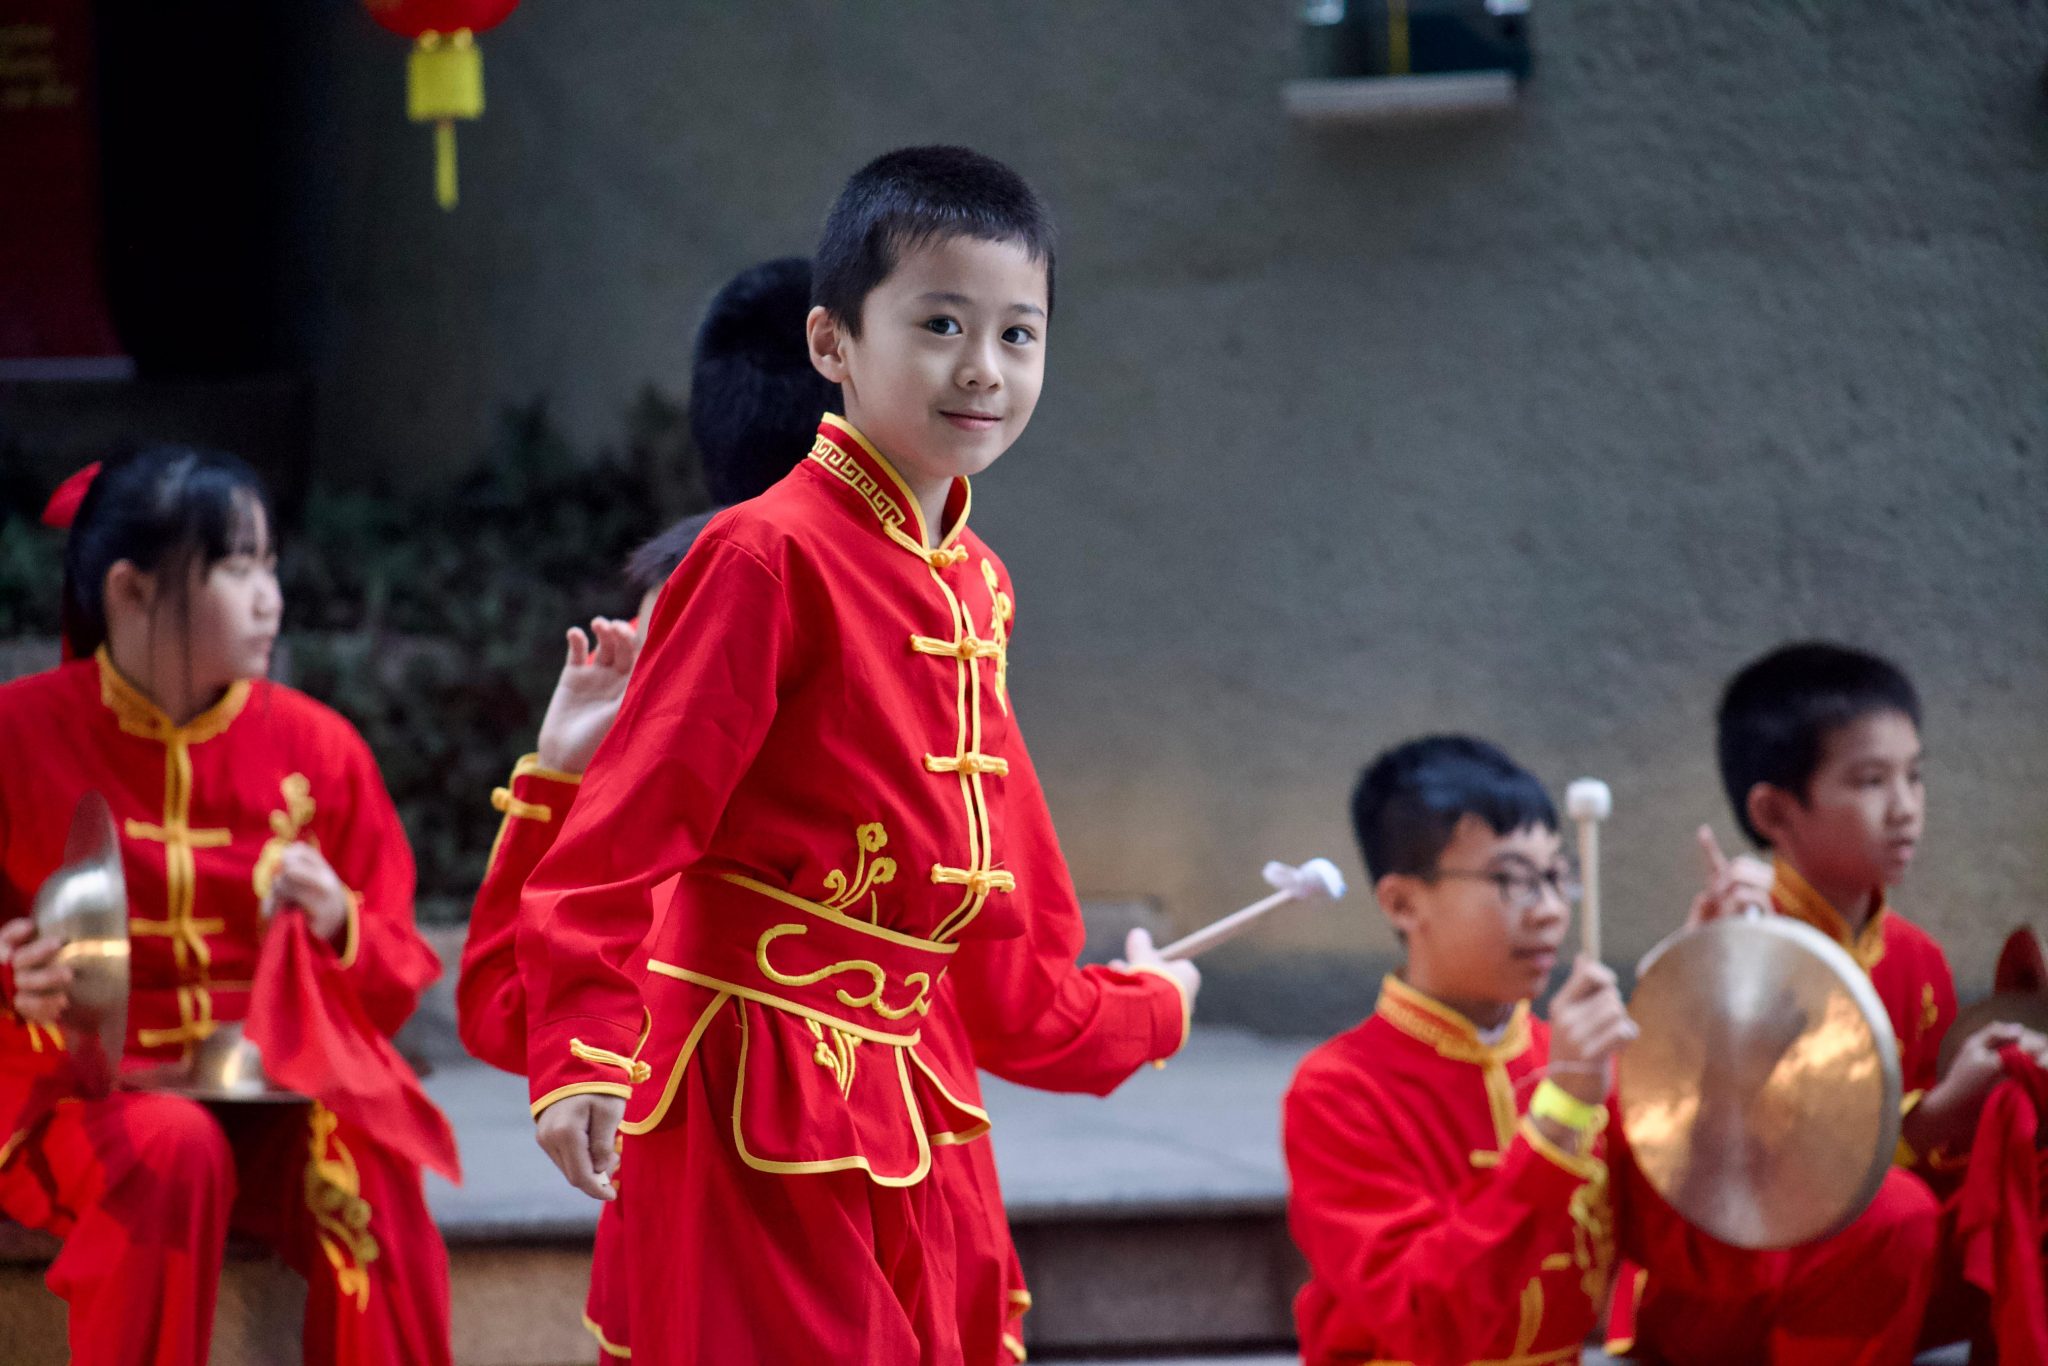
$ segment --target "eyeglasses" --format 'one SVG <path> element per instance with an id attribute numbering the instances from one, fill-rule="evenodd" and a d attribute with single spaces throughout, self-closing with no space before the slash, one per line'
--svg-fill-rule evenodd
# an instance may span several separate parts
<path id="1" fill-rule="evenodd" d="M 1527 866 L 1478 871 L 1472 870 L 1438 869 L 1430 874 L 1428 880 L 1451 879 L 1483 880 L 1494 884 L 1505 909 L 1512 913 L 1524 913 L 1539 907 L 1546 890 L 1558 896 L 1569 905 L 1577 905 L 1583 892 L 1582 884 L 1574 871 L 1568 865 L 1560 864 L 1542 872 Z"/>

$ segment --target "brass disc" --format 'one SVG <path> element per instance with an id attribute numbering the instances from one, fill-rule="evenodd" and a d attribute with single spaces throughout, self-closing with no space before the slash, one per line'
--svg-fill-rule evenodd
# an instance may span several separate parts
<path id="1" fill-rule="evenodd" d="M 1624 1131 L 1644 1177 L 1689 1223 L 1728 1244 L 1751 1249 L 1786 1248 L 1826 1236 L 1851 1222 L 1869 1205 L 1893 1160 L 1900 1126 L 1900 1070 L 1893 1030 L 1866 973 L 1844 950 L 1813 928 L 1780 916 L 1720 920 L 1669 940 L 1645 965 L 1629 1009 L 1641 1033 L 1620 1057 L 1619 1094 Z"/>
<path id="2" fill-rule="evenodd" d="M 89 790 L 79 801 L 67 839 L 64 862 L 38 889 L 32 914 L 39 930 L 65 941 L 58 960 L 72 968 L 68 1005 L 60 1019 L 76 1083 L 82 1095 L 97 1099 L 109 1094 L 125 1050 L 130 978 L 129 915 L 120 847 L 109 805 L 100 793 Z"/>
<path id="3" fill-rule="evenodd" d="M 1956 1053 L 1969 1037 L 1987 1025 L 1999 1022 L 2018 1024 L 2041 1033 L 2048 1033 L 2048 994 L 2003 992 L 1993 995 L 1962 1009 L 1944 1037 L 1938 1051 L 1938 1075 L 1946 1075 Z"/>

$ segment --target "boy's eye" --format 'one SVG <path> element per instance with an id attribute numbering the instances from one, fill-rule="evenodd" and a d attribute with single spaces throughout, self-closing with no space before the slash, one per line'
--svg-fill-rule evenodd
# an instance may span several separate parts
<path id="1" fill-rule="evenodd" d="M 927 330 L 937 335 L 946 336 L 959 335 L 962 329 L 956 320 L 943 316 L 930 319 L 923 325 Z"/>
<path id="2" fill-rule="evenodd" d="M 1013 345 L 1027 345 L 1036 340 L 1035 335 L 1030 329 L 1022 326 L 1015 326 L 1006 330 L 1003 335 L 1003 340 L 1007 343 Z"/>

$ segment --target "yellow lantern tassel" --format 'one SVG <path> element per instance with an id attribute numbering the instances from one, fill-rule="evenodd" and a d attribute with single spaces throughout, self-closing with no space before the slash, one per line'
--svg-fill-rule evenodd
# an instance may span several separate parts
<path id="1" fill-rule="evenodd" d="M 458 202 L 457 156 L 455 128 L 452 120 L 442 119 L 435 124 L 436 167 L 436 199 L 444 211 L 454 210 Z"/>
<path id="2" fill-rule="evenodd" d="M 408 63 L 408 116 L 413 122 L 435 124 L 435 179 L 437 200 L 444 210 L 452 210 L 459 200 L 454 120 L 479 118 L 484 108 L 481 55 L 468 28 L 446 35 L 431 31 L 420 35 Z"/>

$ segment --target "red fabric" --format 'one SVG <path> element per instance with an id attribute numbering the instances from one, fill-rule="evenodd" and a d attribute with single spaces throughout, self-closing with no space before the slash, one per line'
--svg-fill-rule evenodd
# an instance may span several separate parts
<path id="1" fill-rule="evenodd" d="M 383 28 L 408 37 L 417 37 L 427 32 L 452 33 L 463 28 L 480 33 L 499 24 L 516 8 L 517 0 L 364 0 L 371 18 Z"/>
<path id="2" fill-rule="evenodd" d="M 0 923 L 28 913 L 36 890 L 61 861 L 72 812 L 85 790 L 107 797 L 120 834 L 132 932 L 128 1065 L 177 1060 L 218 1022 L 245 1019 L 263 942 L 260 890 L 288 837 L 316 844 L 359 902 L 351 954 L 328 978 L 376 1035 L 395 1033 L 439 965 L 412 923 L 413 864 L 402 830 L 366 745 L 340 716 L 299 693 L 265 682 L 239 685 L 199 718 L 175 727 L 96 657 L 0 686 Z M 101 1103 L 76 1100 L 66 1057 L 50 1036 L 0 1011 L 0 1150 L 12 1149 L 4 1207 L 12 1217 L 68 1235 L 58 1267 L 77 1269 L 58 1289 L 74 1303 L 74 1333 L 118 1344 L 82 1350 L 80 1361 L 107 1360 L 136 1328 L 113 1322 L 136 1286 L 178 1283 L 163 1296 L 211 1305 L 218 1250 L 200 1280 L 176 1267 L 177 1248 L 196 1258 L 203 1246 L 184 1241 L 190 1206 L 137 1213 L 118 1238 L 92 1206 L 133 1164 L 119 1150 L 129 1140 L 168 1163 L 191 1162 L 190 1177 L 204 1193 L 215 1140 L 197 1136 L 189 1116 L 205 1112 L 169 1098 L 117 1094 Z M 448 1291 L 445 1250 L 425 1207 L 418 1168 L 342 1118 L 323 1141 L 328 1171 L 344 1184 L 334 1210 L 363 1216 L 380 1252 L 370 1263 L 367 1306 L 339 1282 L 349 1263 L 331 1258 L 318 1214 L 305 1203 L 310 1189 L 307 1107 L 243 1107 L 228 1116 L 243 1196 L 235 1218 L 276 1232 L 280 1251 L 309 1277 L 309 1362 L 445 1362 Z M 34 1197 L 15 1177 L 44 1170 L 54 1174 Z M 123 1128 L 138 1114 L 170 1136 Z"/>
<path id="3" fill-rule="evenodd" d="M 1847 1228 L 1828 1239 L 1792 1249 L 1758 1252 L 1725 1245 L 1688 1226 L 1652 1189 L 1636 1167 L 1617 1121 L 1610 1121 L 1610 1152 L 1621 1246 L 1631 1262 L 1646 1269 L 1635 1313 L 1633 1353 L 1678 1366 L 1750 1362 L 1782 1366 L 1904 1366 L 1912 1360 L 1936 1274 L 1939 1209 L 1924 1181 L 1902 1169 L 1889 1172 L 1871 1206 Z"/>
<path id="4" fill-rule="evenodd" d="M 368 747 L 337 713 L 290 689 L 263 681 L 236 686 L 212 710 L 175 728 L 104 663 L 102 655 L 0 686 L 0 869 L 0 923 L 29 912 L 36 890 L 61 863 L 72 812 L 85 790 L 106 796 L 120 834 L 132 927 L 129 1064 L 174 1061 L 218 1022 L 244 1019 L 263 938 L 258 885 L 283 848 L 281 829 L 316 845 L 359 901 L 353 957 L 337 970 L 375 1032 L 389 1037 L 403 1022 L 440 965 L 413 925 L 413 859 Z M 0 1011 L 0 1144 L 71 1088 L 65 1057 L 18 1021 Z"/>
<path id="5" fill-rule="evenodd" d="M 41 518 L 43 525 L 56 529 L 69 529 L 86 494 L 101 470 L 101 462 L 92 462 L 65 479 L 52 494 L 43 511 Z"/>
<path id="6" fill-rule="evenodd" d="M 454 1183 L 462 1180 L 453 1129 L 390 1041 L 377 1031 L 355 999 L 330 946 L 315 940 L 303 911 L 288 908 L 278 914 L 265 938 L 251 997 L 245 1034 L 260 1050 L 266 1074 L 279 1085 L 312 1097 L 360 1130 L 377 1135 L 380 1144 L 394 1154 L 438 1172 Z"/>
<path id="7" fill-rule="evenodd" d="M 1988 1297 L 1989 1313 L 1983 1332 L 1994 1344 L 2000 1366 L 2037 1366 L 2048 1361 L 2048 1269 L 2043 1259 L 2042 1157 L 2036 1143 L 2041 1121 L 2048 1113 L 2048 1074 L 2016 1045 L 2000 1050 L 2006 1075 L 1992 1090 L 1979 1117 L 1967 1175 L 1956 1198 L 1955 1236 L 1963 1280 Z"/>
<path id="8" fill-rule="evenodd" d="M 1547 1027 L 1520 1012 L 1498 1045 L 1485 1045 L 1465 1019 L 1389 977 L 1372 1017 L 1305 1058 L 1284 1101 L 1284 1142 L 1290 1181 L 1289 1224 L 1309 1266 L 1310 1280 L 1294 1302 L 1297 1326 L 1307 1366 L 1394 1359 L 1435 1366 L 1489 1359 L 1575 1363 L 1606 1292 L 1614 1251 L 1604 1166 L 1596 1156 L 1566 1160 L 1519 1123 L 1547 1062 Z"/>
<path id="9" fill-rule="evenodd" d="M 447 1261 L 423 1200 L 417 1167 L 393 1156 L 354 1127 L 326 1115 L 317 1128 L 307 1106 L 233 1106 L 214 1111 L 173 1096 L 119 1092 L 104 1101 L 62 1103 L 37 1126 L 0 1171 L 0 1212 L 29 1227 L 51 1231 L 65 1241 L 45 1280 L 68 1305 L 72 1360 L 80 1366 L 202 1366 L 206 1362 L 223 1247 L 229 1229 L 273 1248 L 308 1284 L 303 1356 L 308 1366 L 446 1366 L 450 1359 Z"/>
<path id="10" fill-rule="evenodd" d="M 989 1162 L 955 1154 L 981 1141 L 975 1058 L 1037 1084 L 1100 1091 L 1183 1042 L 1181 993 L 1157 975 L 1075 969 L 1079 910 L 1010 710 L 1005 659 L 1013 603 L 1001 562 L 964 526 L 968 488 L 955 485 L 942 555 L 916 549 L 923 517 L 886 463 L 837 420 L 827 419 L 815 454 L 767 494 L 715 518 L 663 592 L 618 720 L 597 753 L 557 842 L 527 884 L 517 936 L 518 974 L 527 997 L 529 1085 L 542 1106 L 567 1087 L 631 1092 L 627 1223 L 660 1233 L 635 1246 L 634 1283 L 663 1286 L 658 1305 L 634 1296 L 634 1354 L 667 1352 L 643 1322 L 724 1322 L 714 1282 L 688 1269 L 723 1256 L 733 1230 L 706 1213 L 763 1178 L 822 1195 L 874 1177 L 865 1221 L 833 1194 L 809 1224 L 769 1222 L 758 1261 L 742 1246 L 731 1257 L 738 1314 L 775 1321 L 780 1340 L 824 1357 L 844 1349 L 799 1282 L 779 1283 L 785 1240 L 817 1240 L 816 1257 L 857 1264 L 929 1236 L 933 1289 L 891 1281 L 906 1296 L 949 1295 L 999 1340 L 1022 1296 Z M 933 1328 L 922 1298 L 896 1308 L 936 1342 L 987 1338 L 964 1320 Z M 717 1150 L 689 1179 L 661 1167 L 687 1150 L 682 1133 Z M 591 1049 L 641 1057 L 653 1073 L 639 1088 Z M 863 940 L 860 952 L 814 962 L 827 934 Z M 680 873 L 672 895 L 655 907 L 649 890 Z M 803 1015 L 788 1006 L 813 994 L 826 1007 Z M 655 961 L 643 983 L 634 970 L 643 947 Z M 885 1031 L 873 1019 L 876 1006 L 901 1014 Z M 820 1164 L 796 1178 L 777 1163 Z M 923 1192 L 883 1208 L 890 1191 Z"/>

